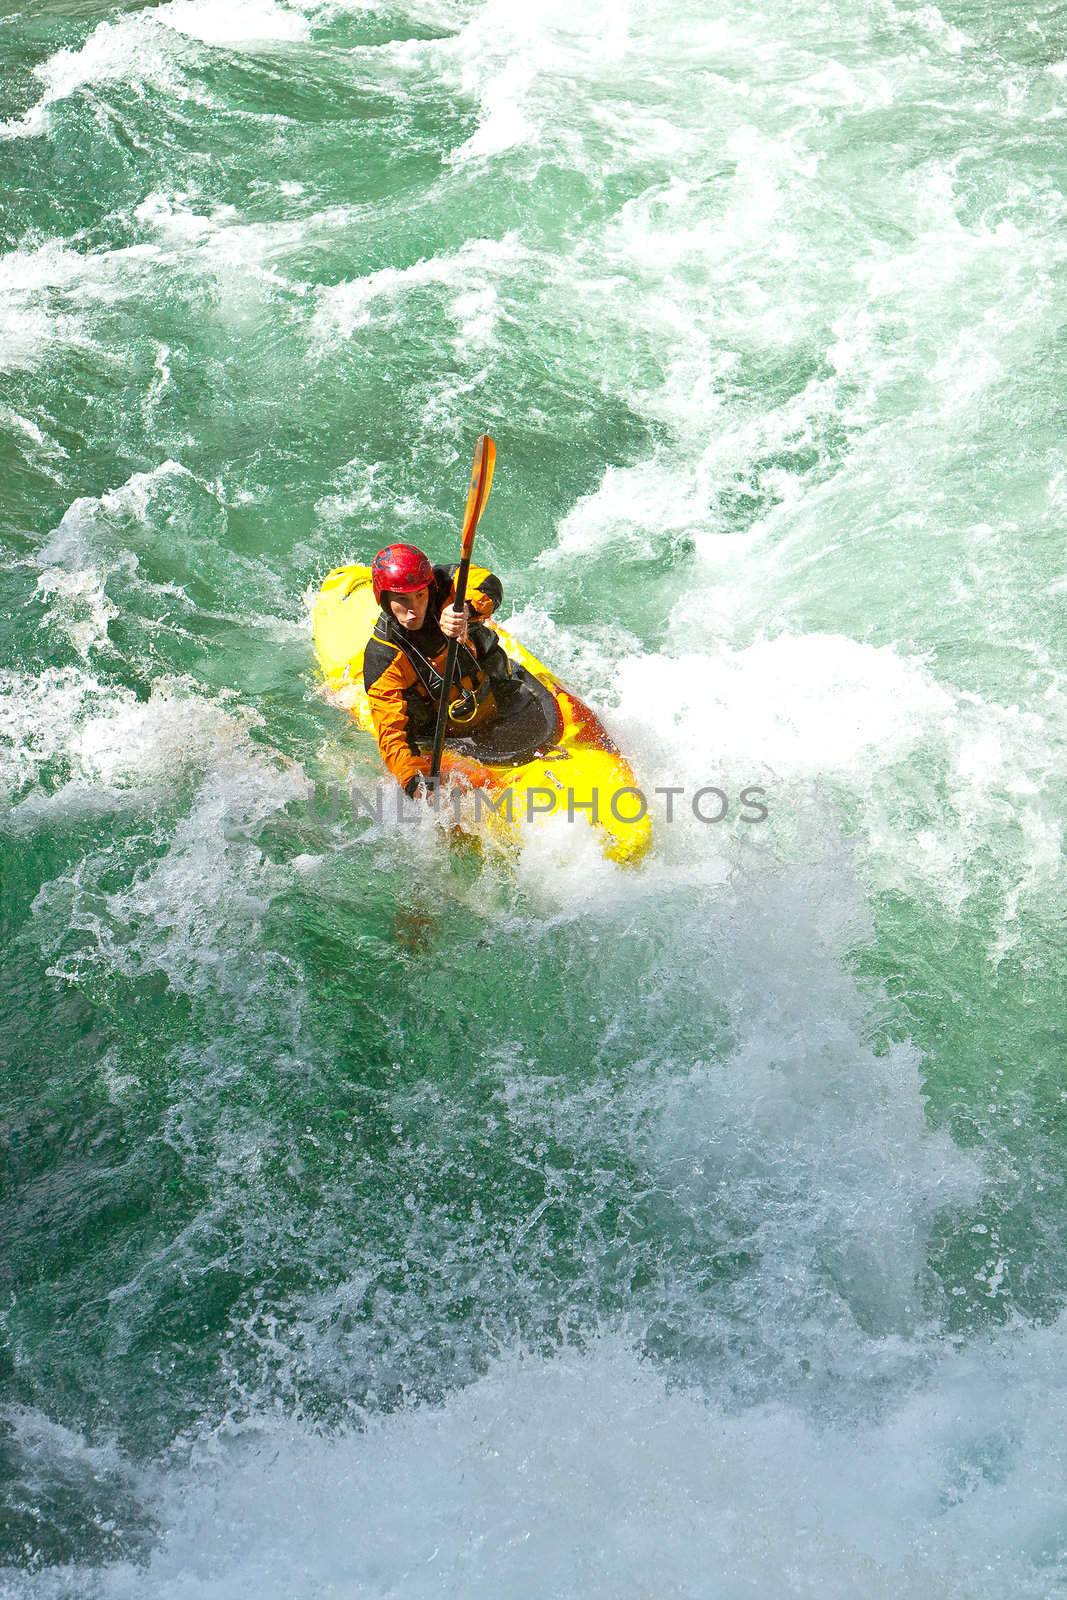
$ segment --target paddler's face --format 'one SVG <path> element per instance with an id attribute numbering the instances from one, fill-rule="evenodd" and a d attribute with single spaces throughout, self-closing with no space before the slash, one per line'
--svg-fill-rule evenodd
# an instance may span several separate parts
<path id="1" fill-rule="evenodd" d="M 425 586 L 415 591 L 403 593 L 391 592 L 389 604 L 393 616 L 401 626 L 408 630 L 416 631 L 422 627 L 425 618 L 429 600 L 429 586 Z"/>

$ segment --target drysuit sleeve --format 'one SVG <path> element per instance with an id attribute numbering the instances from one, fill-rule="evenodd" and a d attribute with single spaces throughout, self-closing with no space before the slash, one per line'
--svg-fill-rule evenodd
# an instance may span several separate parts
<path id="1" fill-rule="evenodd" d="M 413 792 L 420 774 L 428 774 L 431 763 L 430 755 L 420 752 L 412 732 L 406 696 L 415 684 L 414 672 L 402 651 L 373 640 L 364 656 L 364 680 L 373 724 L 383 761 L 396 780 L 409 794 Z"/>

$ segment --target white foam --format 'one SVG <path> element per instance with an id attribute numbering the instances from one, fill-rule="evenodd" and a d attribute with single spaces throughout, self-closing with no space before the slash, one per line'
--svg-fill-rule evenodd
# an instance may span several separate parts
<path id="1" fill-rule="evenodd" d="M 163 260 L 202 262 L 206 268 L 242 275 L 261 275 L 300 294 L 307 290 L 304 285 L 291 282 L 270 268 L 273 257 L 305 245 L 320 232 L 329 234 L 348 225 L 356 214 L 355 208 L 340 206 L 298 220 L 251 224 L 242 222 L 235 206 L 206 204 L 192 191 L 153 191 L 135 208 L 135 219 L 167 247 Z"/>
<path id="2" fill-rule="evenodd" d="M 78 281 L 86 271 L 85 258 L 55 242 L 36 249 L 16 250 L 0 256 L 0 371 L 35 367 L 43 350 L 55 343 L 80 344 L 85 338 L 80 320 L 66 312 L 57 312 L 47 303 L 46 292 L 51 289 L 66 290 Z"/>
<path id="3" fill-rule="evenodd" d="M 69 749 L 77 769 L 86 781 L 112 787 L 166 783 L 172 787 L 188 777 L 234 760 L 235 750 L 244 750 L 249 727 L 260 719 L 230 703 L 232 696 L 207 701 L 189 680 L 162 678 L 153 683 L 151 696 L 146 702 L 125 696 L 110 706 L 105 714 L 87 719 L 79 727 Z"/>
<path id="4" fill-rule="evenodd" d="M 61 50 L 33 70 L 44 89 L 40 99 L 21 117 L 0 124 L 0 138 L 40 137 L 48 131 L 50 109 L 83 89 L 115 82 L 129 83 L 142 89 L 150 86 L 183 100 L 195 94 L 185 81 L 183 40 L 214 46 L 238 47 L 248 45 L 299 42 L 309 37 L 310 26 L 303 12 L 274 0 L 171 0 L 165 5 L 99 24 L 80 48 Z"/>
<path id="5" fill-rule="evenodd" d="M 175 989 L 212 994 L 234 986 L 256 1005 L 244 968 L 224 958 L 238 944 L 253 939 L 258 918 L 289 880 L 290 870 L 267 864 L 253 841 L 258 827 L 292 801 L 305 799 L 307 784 L 299 765 L 274 755 L 248 735 L 258 718 L 229 694 L 207 699 L 191 681 L 160 678 L 145 703 L 128 691 L 106 689 L 87 675 L 70 670 L 1 684 L 7 690 L 14 749 L 14 781 L 22 786 L 36 778 L 47 760 L 61 757 L 66 778 L 54 792 L 30 792 L 6 815 L 6 827 L 31 831 L 43 822 L 53 828 L 88 813 L 137 809 L 150 816 L 192 790 L 191 802 L 177 821 L 160 828 L 161 851 L 121 888 L 98 888 L 93 857 L 42 886 L 32 908 L 34 935 L 49 958 L 51 975 L 74 981 L 99 968 L 134 975 L 161 970 Z M 269 988 L 281 973 L 282 1016 L 262 1002 L 258 1026 L 297 1027 L 302 1001 L 281 958 L 257 958 L 258 982 Z"/>
<path id="6" fill-rule="evenodd" d="M 880 0 L 880 6 L 886 17 L 900 28 L 902 32 L 914 30 L 922 35 L 925 40 L 935 44 L 947 54 L 957 56 L 972 46 L 974 41 L 965 33 L 947 20 L 943 12 L 934 4 L 901 6 L 896 0 Z"/>
<path id="7" fill-rule="evenodd" d="M 193 197 L 184 193 L 172 194 L 152 191 L 134 211 L 135 218 L 142 226 L 155 232 L 170 242 L 182 245 L 216 234 L 220 228 L 232 225 L 239 215 L 233 205 L 218 205 L 210 207 L 207 213 L 197 212 L 191 202 Z"/>
<path id="8" fill-rule="evenodd" d="M 695 871 L 711 886 L 744 849 L 765 846 L 790 858 L 815 848 L 810 829 L 832 836 L 845 817 L 867 886 L 939 902 L 946 913 L 959 917 L 973 894 L 989 895 L 982 856 L 995 838 L 1000 876 L 1000 911 L 990 935 L 989 954 L 996 961 L 1019 940 L 1026 908 L 1053 905 L 1064 866 L 1065 831 L 1048 800 L 1067 740 L 1067 696 L 1053 685 L 1033 706 L 1003 705 L 940 679 L 931 659 L 833 634 L 784 632 L 746 644 L 725 642 L 732 629 L 747 625 L 745 573 L 735 541 L 724 541 L 726 553 L 709 550 L 708 580 L 698 572 L 671 619 L 668 639 L 683 639 L 692 647 L 680 653 L 646 652 L 620 628 L 565 629 L 531 606 L 507 623 L 599 711 L 633 764 L 653 818 L 657 883 Z M 547 833 L 526 855 L 543 877 L 549 901 L 563 897 L 575 841 Z M 693 796 L 705 784 L 721 788 L 729 802 L 722 825 L 703 823 L 692 813 Z M 742 792 L 762 787 L 770 819 L 744 826 Z M 666 786 L 681 788 L 667 821 Z"/>
<path id="9" fill-rule="evenodd" d="M 278 288 L 298 296 L 307 292 L 307 285 L 290 280 L 274 263 L 320 228 L 329 234 L 350 218 L 351 208 L 333 208 L 307 221 L 245 224 L 232 206 L 200 204 L 194 194 L 153 192 L 144 197 L 133 213 L 146 236 L 136 244 L 115 250 L 81 253 L 56 240 L 0 256 L 0 370 L 37 367 L 54 347 L 92 349 L 98 361 L 117 361 L 115 353 L 93 334 L 93 319 L 98 308 L 164 292 L 164 281 L 177 271 L 211 280 L 215 315 L 247 316 L 259 296 L 269 299 Z"/>
<path id="10" fill-rule="evenodd" d="M 206 700 L 189 680 L 160 678 L 147 701 L 139 701 L 132 690 L 108 686 L 85 668 L 49 668 L 35 676 L 9 671 L 0 676 L 0 791 L 10 798 L 36 784 L 45 766 L 57 762 L 62 781 L 50 794 L 31 793 L 7 815 L 7 826 L 35 824 L 45 812 L 57 819 L 65 809 L 83 809 L 95 790 L 103 807 L 122 803 L 123 794 L 143 790 L 151 803 L 159 802 L 161 787 L 172 790 L 245 749 L 252 714 L 227 703 L 227 697 Z"/>
<path id="11" fill-rule="evenodd" d="M 665 536 L 702 526 L 708 502 L 690 470 L 671 472 L 655 458 L 629 467 L 607 467 L 596 491 L 579 499 L 559 523 L 557 541 L 537 558 L 537 566 L 550 570 L 576 558 L 612 554 L 629 561 L 649 560 L 659 553 Z"/>
<path id="12" fill-rule="evenodd" d="M 109 573 L 98 568 L 89 568 L 71 572 L 58 568 L 46 568 L 38 578 L 36 592 L 41 598 L 52 602 L 52 618 L 82 657 L 87 659 L 91 651 L 108 647 L 108 623 L 119 615 L 118 608 L 107 595 L 105 586 Z"/>
<path id="13" fill-rule="evenodd" d="M 0 368 L 34 368 L 57 345 L 93 351 L 96 361 L 118 363 L 122 358 L 93 337 L 91 323 L 97 308 L 111 306 L 153 291 L 153 274 L 172 268 L 179 257 L 177 251 L 167 251 L 151 240 L 114 250 L 81 253 L 54 239 L 40 246 L 13 251 L 0 257 Z"/>
<path id="14" fill-rule="evenodd" d="M 927 661 L 839 636 L 783 634 L 745 647 L 707 646 L 704 652 L 619 660 L 616 676 L 619 703 L 610 720 L 622 743 L 637 759 L 643 782 L 685 784 L 690 792 L 702 782 L 718 783 L 732 796 L 748 783 L 766 786 L 777 822 L 790 832 L 793 818 L 813 808 L 831 828 L 839 806 L 857 805 L 862 822 L 857 841 L 873 883 L 925 899 L 932 894 L 954 916 L 983 882 L 975 868 L 989 839 L 996 836 L 1002 874 L 1002 939 L 1015 939 L 1020 901 L 1050 896 L 1063 867 L 1064 830 L 1043 799 L 1058 767 L 1067 729 L 1063 696 L 1052 695 L 1039 707 L 1004 706 L 938 680 Z M 718 612 L 699 603 L 699 616 L 682 609 L 673 621 L 677 635 L 691 638 L 715 627 Z M 661 837 L 668 852 L 685 849 L 701 830 L 691 822 Z M 667 703 L 674 709 L 668 721 L 660 713 Z"/>
<path id="15" fill-rule="evenodd" d="M 169 592 L 183 602 L 186 596 L 174 586 L 152 585 L 138 575 L 138 558 L 123 539 L 114 538 L 114 524 L 129 520 L 147 524 L 156 492 L 176 479 L 199 484 L 180 464 L 168 461 L 149 472 L 132 474 L 125 484 L 98 497 L 81 497 L 71 503 L 57 527 L 47 536 L 37 555 L 41 569 L 36 588 L 38 596 L 47 604 L 50 625 L 64 635 L 86 661 L 95 652 L 111 652 L 108 624 L 121 613 L 107 589 L 118 576 L 126 588 Z"/>
<path id="16" fill-rule="evenodd" d="M 9 670 L 0 673 L 0 790 L 7 799 L 35 781 L 43 767 L 68 749 L 74 729 L 93 707 L 109 700 L 111 692 L 94 677 L 78 668 L 48 668 L 32 676 Z"/>
<path id="17" fill-rule="evenodd" d="M 306 783 L 296 768 L 278 769 L 240 749 L 230 758 L 220 757 L 203 781 L 189 814 L 179 823 L 158 863 L 139 873 L 130 888 L 100 894 L 81 882 L 79 874 L 59 878 L 42 888 L 33 905 L 35 936 L 51 959 L 50 974 L 75 982 L 94 969 L 135 976 L 161 971 L 174 991 L 215 995 L 232 991 L 254 1006 L 257 983 L 269 987 L 274 971 L 285 968 L 285 961 L 271 954 L 258 961 L 258 979 L 250 985 L 240 962 L 233 959 L 235 947 L 254 942 L 257 925 L 273 899 L 289 883 L 290 869 L 268 865 L 245 837 L 258 823 L 306 794 Z M 265 1007 L 257 1026 L 270 1026 Z M 293 994 L 295 1013 L 302 1008 L 299 992 Z"/>
<path id="18" fill-rule="evenodd" d="M 515 277 L 529 272 L 534 257 L 512 232 L 499 240 L 483 239 L 470 241 L 454 253 L 423 259 L 403 269 L 383 268 L 358 279 L 320 289 L 311 329 L 316 342 L 327 345 L 352 339 L 357 330 L 370 326 L 387 326 L 406 314 L 407 295 L 426 287 L 444 290 L 444 309 L 456 325 L 455 346 L 458 352 L 484 349 L 492 343 L 501 309 L 500 287 L 509 288 Z"/>
<path id="19" fill-rule="evenodd" d="M 0 405 L 0 423 L 16 431 L 34 447 L 39 456 L 46 458 L 67 458 L 68 452 L 57 441 L 47 434 L 33 421 L 17 412 L 12 408 Z M 0 357 L 0 365 L 4 364 Z"/>
<path id="20" fill-rule="evenodd" d="M 278 0 L 226 0 L 222 5 L 216 0 L 172 0 L 152 13 L 155 21 L 184 35 L 208 44 L 230 46 L 268 42 L 298 42 L 310 38 L 310 23 L 301 10 Z"/>
<path id="21" fill-rule="evenodd" d="M 644 14 L 598 0 L 577 11 L 564 0 L 544 0 L 521 8 L 505 0 L 489 0 L 449 39 L 434 43 L 433 55 L 460 93 L 479 103 L 478 129 L 449 158 L 454 166 L 483 161 L 527 147 L 541 158 L 547 150 L 562 147 L 575 167 L 595 167 L 596 123 L 601 119 L 628 141 L 681 161 L 692 144 L 673 116 L 642 115 L 642 107 L 630 105 L 626 117 L 615 117 L 607 95 L 634 81 L 634 75 L 687 57 L 690 64 L 699 53 L 699 37 L 687 37 L 676 47 L 672 25 L 669 44 Z M 708 38 L 721 37 L 712 25 Z"/>
<path id="22" fill-rule="evenodd" d="M 195 1466 L 165 1487 L 159 1509 L 166 1532 L 146 1568 L 122 1565 L 97 1572 L 93 1591 L 110 1600 L 152 1593 L 159 1600 L 262 1600 L 312 1593 L 412 1600 L 539 1600 L 548 1594 L 595 1600 L 641 1600 L 650 1595 L 741 1597 L 789 1594 L 814 1600 L 924 1600 L 934 1591 L 951 1600 L 1042 1600 L 1062 1581 L 1061 1518 L 1064 1475 L 1058 1413 L 1065 1395 L 1063 1322 L 1042 1330 L 1008 1330 L 963 1353 L 945 1352 L 907 1396 L 846 1423 L 821 1422 L 783 1403 L 732 1409 L 673 1385 L 613 1335 L 552 1359 L 510 1354 L 444 1407 L 399 1412 L 359 1433 L 325 1438 L 269 1417 L 242 1436 L 202 1440 Z M 82 1575 L 72 1568 L 35 1583 L 34 1593 L 58 1593 Z"/>
<path id="23" fill-rule="evenodd" d="M 101 22 L 80 49 L 63 49 L 35 68 L 34 75 L 44 85 L 41 97 L 22 117 L 0 123 L 0 139 L 39 137 L 48 132 L 50 108 L 88 86 L 118 81 L 159 88 L 179 97 L 186 94 L 176 60 L 166 46 L 167 33 L 151 20 L 151 14 L 141 14 L 115 22 Z"/>

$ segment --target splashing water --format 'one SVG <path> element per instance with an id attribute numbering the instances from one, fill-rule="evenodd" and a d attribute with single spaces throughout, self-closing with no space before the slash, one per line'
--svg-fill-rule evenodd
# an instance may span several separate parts
<path id="1" fill-rule="evenodd" d="M 0 1173 L 7 1208 L 0 1273 L 0 1593 L 17 1597 L 384 1595 L 477 1597 L 1046 1596 L 1067 1588 L 1063 1011 L 1064 475 L 1060 449 L 1067 61 L 1056 8 L 898 0 L 820 7 L 419 0 L 178 0 L 148 8 L 69 0 L 2 19 L 0 125 L 7 201 L 0 244 L 0 846 L 3 930 Z M 479 552 L 503 578 L 510 626 L 602 714 L 648 789 L 720 787 L 730 802 L 721 824 L 658 808 L 654 857 L 638 872 L 615 869 L 581 827 L 544 828 L 514 861 L 450 850 L 442 835 L 323 806 L 323 786 L 376 781 L 377 753 L 317 692 L 304 599 L 330 567 L 402 537 L 452 555 L 473 436 L 488 428 L 501 458 Z M 746 823 L 736 802 L 746 785 L 764 790 L 767 820 Z"/>

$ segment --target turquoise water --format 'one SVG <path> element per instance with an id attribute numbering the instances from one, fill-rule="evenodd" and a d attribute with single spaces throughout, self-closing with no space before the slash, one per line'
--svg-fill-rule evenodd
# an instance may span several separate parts
<path id="1" fill-rule="evenodd" d="M 0 15 L 0 860 L 2 864 L 0 1593 L 14 1597 L 767 1597 L 1043 1597 L 1067 1591 L 1064 796 L 1067 25 L 1052 3 L 615 4 L 202 0 L 124 7 L 72 0 Z M 503 578 L 509 625 L 603 716 L 646 786 L 766 788 L 767 822 L 658 820 L 652 860 L 630 873 L 603 861 L 584 827 L 543 830 L 512 860 L 454 848 L 435 827 L 377 826 L 308 798 L 378 777 L 376 750 L 318 690 L 306 602 L 329 567 L 405 537 L 452 558 L 475 435 L 486 428 L 500 451 L 479 553 Z"/>

